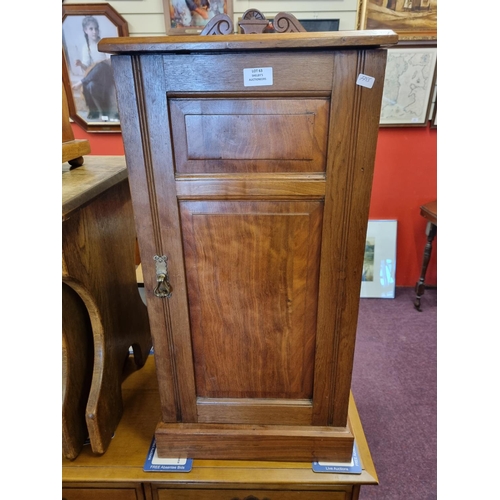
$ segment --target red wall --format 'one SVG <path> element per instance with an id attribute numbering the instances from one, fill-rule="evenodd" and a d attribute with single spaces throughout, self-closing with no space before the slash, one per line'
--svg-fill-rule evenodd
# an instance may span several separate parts
<path id="1" fill-rule="evenodd" d="M 399 128 L 380 128 L 375 164 L 375 171 L 370 210 L 370 219 L 396 219 L 398 223 L 396 267 L 396 286 L 414 286 L 420 275 L 423 253 L 426 242 L 425 228 L 427 223 L 420 215 L 419 205 L 437 199 L 437 130 L 429 127 L 403 127 Z M 76 139 L 89 139 L 92 155 L 123 155 L 124 151 L 121 133 L 97 133 L 88 134 L 75 124 L 72 125 Z M 426 284 L 437 284 L 437 236 L 433 245 L 433 252 L 426 276 Z"/>
<path id="2" fill-rule="evenodd" d="M 414 286 L 420 275 L 423 253 L 426 242 L 426 220 L 420 216 L 420 205 L 437 199 L 437 130 L 429 127 L 380 128 L 375 163 L 375 170 L 369 217 L 373 219 L 396 219 L 398 223 L 396 269 L 396 285 L 401 286 Z M 437 236 L 433 244 L 433 251 L 426 276 L 426 284 L 437 284 Z"/>

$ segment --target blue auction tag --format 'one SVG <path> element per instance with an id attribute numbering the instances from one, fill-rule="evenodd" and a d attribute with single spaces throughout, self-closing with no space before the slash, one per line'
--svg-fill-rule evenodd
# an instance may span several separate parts
<path id="1" fill-rule="evenodd" d="M 347 463 L 341 462 L 328 462 L 320 461 L 312 463 L 312 470 L 315 472 L 340 473 L 345 474 L 360 474 L 362 471 L 362 467 L 358 451 L 356 442 L 354 440 L 353 452 L 352 456 L 351 461 Z"/>
<path id="2" fill-rule="evenodd" d="M 156 446 L 155 438 L 153 437 L 143 469 L 146 472 L 190 472 L 192 469 L 193 459 L 171 458 L 162 458 L 158 457 Z"/>

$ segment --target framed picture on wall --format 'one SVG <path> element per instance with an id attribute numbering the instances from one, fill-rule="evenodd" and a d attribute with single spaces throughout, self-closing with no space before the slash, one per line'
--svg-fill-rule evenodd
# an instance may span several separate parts
<path id="1" fill-rule="evenodd" d="M 429 114 L 430 128 L 437 128 L 437 79 L 436 77 L 436 82 L 434 87 L 432 101 Z"/>
<path id="2" fill-rule="evenodd" d="M 409 40 L 413 41 L 424 40 L 437 40 L 437 0 L 359 0 L 358 9 L 358 29 L 390 29 L 398 33 L 400 40 Z"/>
<path id="3" fill-rule="evenodd" d="M 109 54 L 99 52 L 97 46 L 100 39 L 106 37 L 128 36 L 128 24 L 109 3 L 102 4 L 76 4 L 62 5 L 62 69 L 63 83 L 68 99 L 70 118 L 88 132 L 115 132 L 120 131 L 120 124 L 113 76 Z"/>
<path id="4" fill-rule="evenodd" d="M 368 223 L 360 297 L 363 298 L 395 298 L 395 291 L 396 253 L 397 220 L 370 220 Z"/>
<path id="5" fill-rule="evenodd" d="M 437 98 L 436 100 L 433 104 L 433 109 L 431 114 L 430 127 L 434 129 L 437 128 Z"/>
<path id="6" fill-rule="evenodd" d="M 207 23 L 215 16 L 219 14 L 226 14 L 233 20 L 233 0 L 163 0 L 164 13 L 165 19 L 165 26 L 167 35 L 187 35 L 200 34 Z"/>
<path id="7" fill-rule="evenodd" d="M 431 102 L 431 96 L 435 82 L 437 58 L 437 47 L 402 47 L 398 48 L 388 49 L 387 61 L 382 101 L 380 121 L 380 126 L 426 126 Z"/>
<path id="8" fill-rule="evenodd" d="M 339 31 L 340 19 L 299 19 L 301 24 L 307 32 L 320 32 L 335 31 Z"/>

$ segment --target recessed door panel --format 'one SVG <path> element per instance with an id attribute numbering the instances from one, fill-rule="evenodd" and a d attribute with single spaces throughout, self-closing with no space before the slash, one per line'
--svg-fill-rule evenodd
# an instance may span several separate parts
<path id="1" fill-rule="evenodd" d="M 292 98 L 288 99 L 254 98 L 169 98 L 169 109 L 171 113 L 175 169 L 178 174 L 209 173 L 287 172 L 324 172 L 326 164 L 326 149 L 328 129 L 329 98 Z"/>
<path id="2" fill-rule="evenodd" d="M 311 399 L 313 392 L 314 355 L 315 345 L 320 243 L 323 203 L 318 201 L 205 201 L 180 203 L 197 398 L 264 398 Z"/>

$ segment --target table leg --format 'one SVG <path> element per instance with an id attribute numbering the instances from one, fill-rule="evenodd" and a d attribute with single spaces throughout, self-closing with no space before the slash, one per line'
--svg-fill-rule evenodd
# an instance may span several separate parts
<path id="1" fill-rule="evenodd" d="M 425 291 L 425 277 L 428 265 L 432 252 L 432 243 L 437 233 L 437 226 L 428 221 L 427 228 L 427 242 L 425 246 L 424 251 L 421 273 L 420 278 L 415 287 L 416 297 L 414 303 L 416 309 L 421 312 L 422 310 L 420 306 L 420 300 Z"/>

